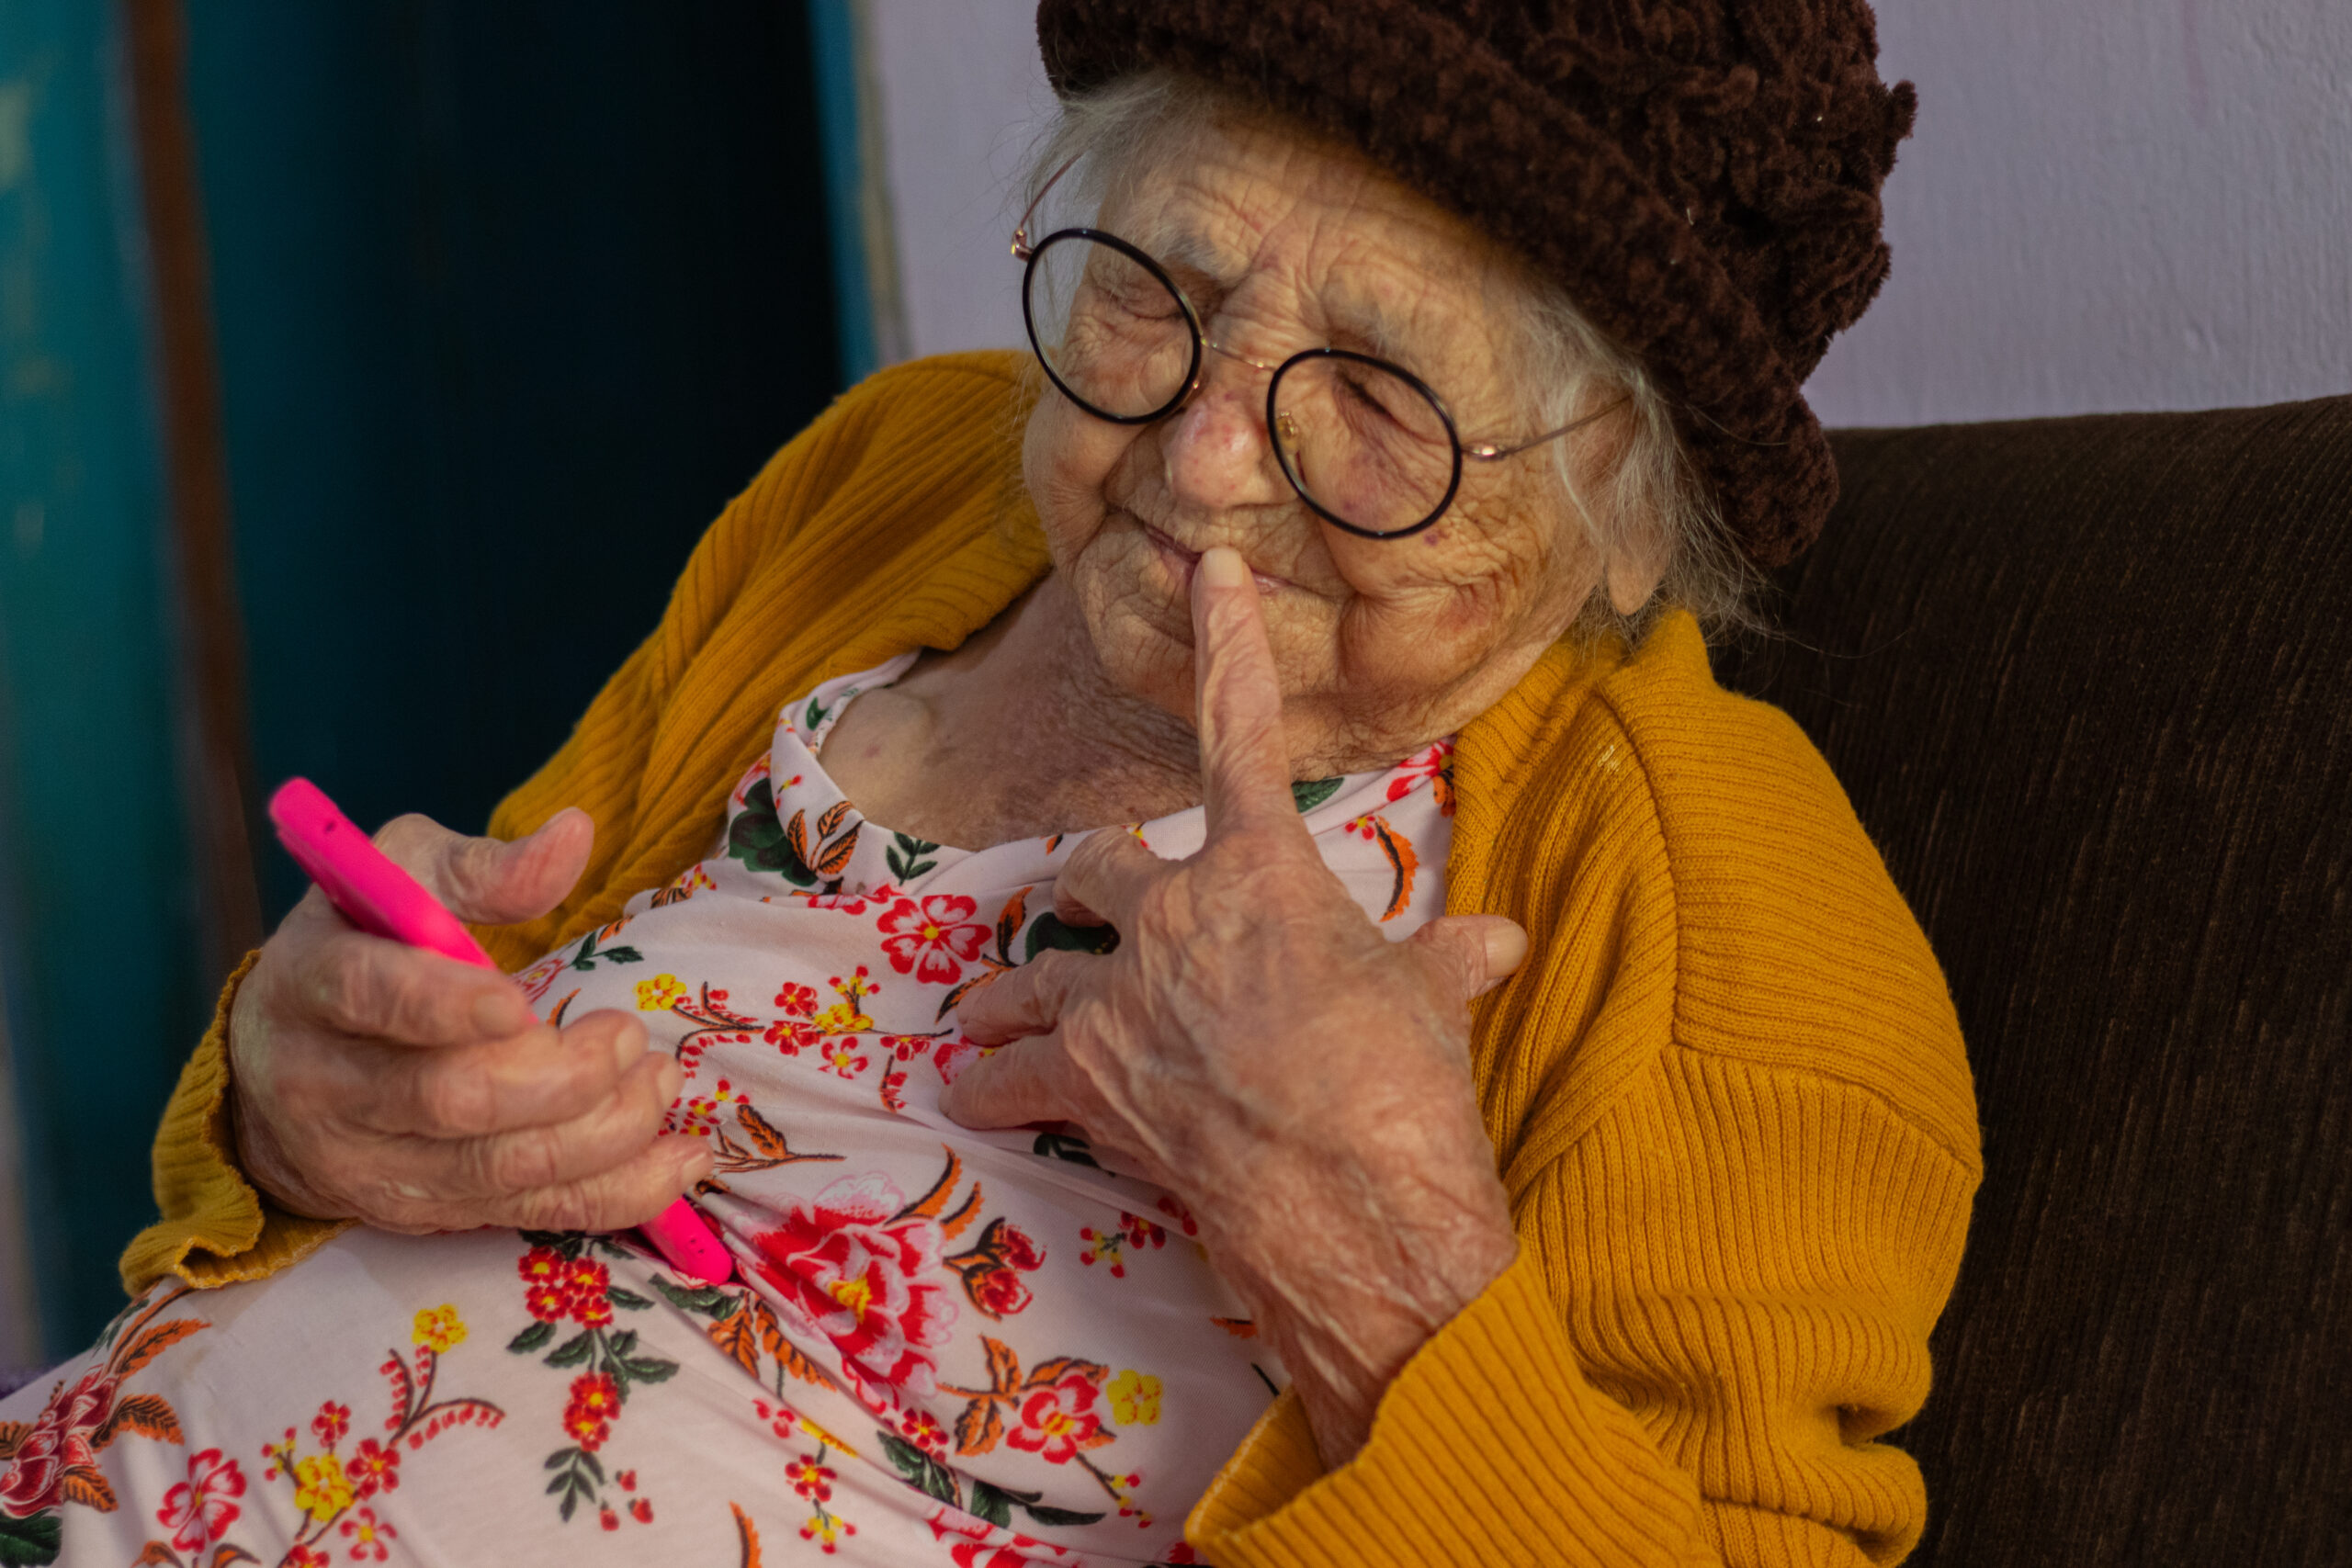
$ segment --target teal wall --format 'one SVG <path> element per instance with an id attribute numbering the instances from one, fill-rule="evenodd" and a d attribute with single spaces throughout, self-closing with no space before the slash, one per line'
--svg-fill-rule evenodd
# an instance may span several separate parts
<path id="1" fill-rule="evenodd" d="M 839 387 L 841 351 L 808 15 L 775 0 L 698 0 L 657 7 L 616 1 L 187 0 L 188 83 L 207 220 L 256 785 L 307 773 L 366 823 L 413 808 L 478 829 L 494 800 L 557 746 L 594 689 L 654 624 L 679 564 L 715 512 Z M 201 972 L 174 739 L 175 668 L 144 252 L 113 6 L 96 0 L 0 0 L 0 986 L 14 1056 L 44 1342 L 54 1355 L 83 1344 L 119 1303 L 113 1257 L 153 1212 L 144 1145 L 174 1073 L 205 1019 L 219 976 Z M 300 892 L 300 877 L 262 835 L 259 865 L 272 919 Z"/>
<path id="2" fill-rule="evenodd" d="M 28 1235 L 47 1346 L 60 1351 L 111 1314 L 120 1298 L 108 1253 L 153 1212 L 139 1128 L 152 1124 L 206 1007 L 193 944 L 193 886 L 177 794 L 160 464 L 139 199 L 112 8 L 83 0 L 8 0 L 0 6 L 0 962 L 27 1168 Z"/>

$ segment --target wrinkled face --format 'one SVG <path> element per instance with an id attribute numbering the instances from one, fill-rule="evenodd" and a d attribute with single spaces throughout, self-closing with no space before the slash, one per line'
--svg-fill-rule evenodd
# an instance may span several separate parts
<path id="1" fill-rule="evenodd" d="M 1231 546 L 1252 566 L 1284 690 L 1286 731 L 1302 769 L 1376 767 L 1467 722 L 1499 698 L 1570 622 L 1599 580 L 1601 567 L 1572 523 L 1547 446 L 1496 462 L 1466 462 L 1455 501 L 1436 525 L 1403 538 L 1365 539 L 1328 525 L 1302 502 L 1279 468 L 1264 421 L 1268 372 L 1209 353 L 1200 389 L 1178 411 L 1146 427 L 1098 420 L 1048 387 L 1027 429 L 1023 469 L 1058 571 L 1073 592 L 1103 670 L 1119 687 L 1189 720 L 1193 704 L 1188 587 L 1193 562 L 1211 546 Z M 1377 355 L 1418 374 L 1445 400 L 1464 441 L 1510 445 L 1535 434 L 1528 389 L 1515 375 L 1511 263 L 1461 221 L 1353 155 L 1258 123 L 1224 123 L 1186 140 L 1114 196 L 1095 223 L 1158 257 L 1196 308 L 1211 341 L 1266 366 L 1326 344 Z M 1605 421 L 1584 445 L 1609 440 Z"/>

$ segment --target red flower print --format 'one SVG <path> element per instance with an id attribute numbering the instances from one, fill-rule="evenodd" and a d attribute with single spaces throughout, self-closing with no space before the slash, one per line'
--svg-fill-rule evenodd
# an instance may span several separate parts
<path id="1" fill-rule="evenodd" d="M 631 1498 L 628 1505 L 628 1512 L 640 1523 L 650 1524 L 653 1519 L 653 1510 L 650 1500 L 642 1497 Z"/>
<path id="2" fill-rule="evenodd" d="M 958 895 L 933 895 L 916 900 L 900 898 L 879 919 L 878 929 L 885 936 L 882 945 L 897 973 L 914 973 L 919 983 L 953 984 L 962 976 L 962 964 L 977 959 L 987 938 L 988 927 L 970 920 L 978 907 L 971 898 Z"/>
<path id="3" fill-rule="evenodd" d="M 397 1488 L 400 1481 L 399 1467 L 401 1456 L 398 1448 L 379 1445 L 374 1438 L 362 1440 L 357 1450 L 345 1463 L 345 1473 L 354 1485 L 356 1497 L 364 1499 L 379 1492 L 388 1493 Z"/>
<path id="4" fill-rule="evenodd" d="M 560 1322 L 571 1315 L 572 1302 L 571 1292 L 560 1283 L 542 1282 L 533 1284 L 526 1288 L 525 1301 L 526 1308 L 534 1318 L 548 1322 Z"/>
<path id="5" fill-rule="evenodd" d="M 593 1295 L 579 1295 L 572 1298 L 571 1307 L 572 1320 L 584 1327 L 594 1328 L 609 1325 L 613 1320 L 613 1309 L 608 1293 L 600 1293 Z"/>
<path id="6" fill-rule="evenodd" d="M 1006 1436 L 1012 1447 L 1036 1453 L 1048 1463 L 1066 1463 L 1081 1450 L 1112 1441 L 1111 1435 L 1101 1432 L 1102 1419 L 1092 1412 L 1100 1393 L 1092 1381 L 1074 1371 L 1052 1384 L 1028 1394 L 1020 1404 L 1021 1425 Z"/>
<path id="7" fill-rule="evenodd" d="M 619 1517 L 608 1505 L 602 1505 L 600 1508 L 600 1527 L 606 1531 L 616 1531 L 619 1527 Z"/>
<path id="8" fill-rule="evenodd" d="M 534 1246 L 517 1260 L 518 1276 L 527 1284 L 560 1282 L 565 1276 L 569 1266 L 562 1256 L 550 1247 Z"/>
<path id="9" fill-rule="evenodd" d="M 991 1545 L 978 1541 L 961 1542 L 951 1548 L 951 1559 L 956 1568 L 1033 1568 L 1041 1559 L 1027 1555 L 1028 1550 L 1040 1548 L 1044 1543 L 1017 1533 L 1010 1544 Z"/>
<path id="10" fill-rule="evenodd" d="M 282 1561 L 282 1568 L 328 1568 L 331 1560 L 328 1554 L 305 1544 L 296 1544 Z"/>
<path id="11" fill-rule="evenodd" d="M 775 999 L 775 1006 L 787 1017 L 804 1019 L 812 1016 L 818 1004 L 818 994 L 811 987 L 786 981 L 780 987 Z"/>
<path id="12" fill-rule="evenodd" d="M 1198 1224 L 1184 1204 L 1171 1195 L 1163 1195 L 1158 1200 L 1157 1208 L 1175 1221 L 1187 1237 L 1196 1237 L 1199 1232 Z"/>
<path id="13" fill-rule="evenodd" d="M 946 1431 L 936 1416 L 925 1410 L 916 1410 L 907 1414 L 900 1426 L 904 1436 L 920 1449 L 936 1455 L 944 1453 L 947 1438 Z"/>
<path id="14" fill-rule="evenodd" d="M 602 1295 L 609 1290 L 609 1270 L 604 1262 L 582 1257 L 569 1263 L 564 1278 L 567 1287 L 577 1293 Z"/>
<path id="15" fill-rule="evenodd" d="M 1157 1248 L 1164 1247 L 1167 1234 L 1161 1226 L 1139 1216 L 1123 1213 L 1120 1218 L 1127 1245 L 1139 1250 L 1147 1247 Z"/>
<path id="16" fill-rule="evenodd" d="M 822 1031 L 802 1020 L 779 1020 L 768 1026 L 763 1034 L 766 1043 L 775 1046 L 786 1056 L 796 1056 L 804 1048 L 820 1043 L 824 1037 Z"/>
<path id="17" fill-rule="evenodd" d="M 779 1311 L 788 1325 L 831 1342 L 860 1398 L 878 1410 L 896 1403 L 896 1390 L 932 1393 L 935 1366 L 927 1351 L 946 1342 L 956 1310 L 942 1286 L 927 1279 L 941 1264 L 943 1235 L 934 1218 L 909 1213 L 902 1195 L 884 1176 L 871 1175 L 837 1180 L 809 1201 L 790 1199 L 782 1227 L 756 1237 L 759 1272 L 780 1292 Z"/>
<path id="18" fill-rule="evenodd" d="M 188 1480 L 169 1489 L 156 1516 L 159 1524 L 172 1531 L 172 1544 L 179 1552 L 196 1554 L 221 1537 L 242 1511 L 235 1499 L 244 1494 L 247 1484 L 236 1461 L 224 1456 L 220 1449 L 207 1449 L 190 1456 L 187 1462 Z"/>
<path id="19" fill-rule="evenodd" d="M 1432 794 L 1443 815 L 1452 816 L 1453 808 L 1452 780 L 1454 748 L 1451 741 L 1442 739 L 1398 764 L 1387 786 L 1386 797 L 1390 802 L 1405 797 L 1425 779 L 1431 782 Z"/>
<path id="20" fill-rule="evenodd" d="M 311 1424 L 312 1430 L 322 1446 L 332 1448 L 349 1428 L 351 1412 L 348 1406 L 330 1401 L 323 1404 Z"/>
<path id="21" fill-rule="evenodd" d="M 569 1402 L 561 1420 L 564 1429 L 583 1450 L 593 1452 L 602 1446 L 620 1408 L 620 1394 L 615 1381 L 608 1373 L 595 1372 L 582 1375 L 571 1383 Z"/>
<path id="22" fill-rule="evenodd" d="M 13 1466 L 0 1481 L 0 1511 L 20 1518 L 57 1503 L 61 1499 L 67 1472 L 96 1463 L 96 1456 L 90 1438 L 113 1412 L 118 1383 L 107 1366 L 101 1364 L 91 1368 L 71 1386 L 61 1384 L 16 1450 Z"/>
<path id="23" fill-rule="evenodd" d="M 1042 1266 L 1045 1253 L 1029 1236 L 1003 1218 L 991 1221 L 971 1250 L 948 1257 L 944 1261 L 960 1275 L 967 1296 L 983 1314 L 998 1320 L 1025 1309 L 1035 1298 L 1016 1271 L 1034 1270 Z"/>
<path id="24" fill-rule="evenodd" d="M 398 1531 L 390 1524 L 378 1519 L 371 1508 L 357 1507 L 341 1523 L 340 1533 L 352 1542 L 350 1555 L 354 1561 L 383 1562 L 389 1557 L 387 1542 L 397 1538 Z"/>
<path id="25" fill-rule="evenodd" d="M 869 1057 L 857 1050 L 855 1038 L 828 1040 L 821 1054 L 825 1063 L 823 1070 L 853 1081 L 869 1066 Z"/>
<path id="26" fill-rule="evenodd" d="M 821 1504 L 831 1498 L 831 1484 L 837 1477 L 833 1470 L 817 1463 L 813 1456 L 803 1455 L 798 1462 L 786 1466 L 786 1474 L 797 1493 L 804 1498 Z"/>

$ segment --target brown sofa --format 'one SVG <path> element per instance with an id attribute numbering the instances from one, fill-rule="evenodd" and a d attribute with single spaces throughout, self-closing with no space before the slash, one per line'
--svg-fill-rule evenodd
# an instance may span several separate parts
<path id="1" fill-rule="evenodd" d="M 2258 409 L 1842 433 L 1835 438 L 1845 496 L 1820 545 L 1781 578 L 1781 636 L 1718 657 L 1725 680 L 1789 709 L 1827 755 L 1943 959 L 1976 1070 L 1988 1169 L 1955 1297 L 1934 1341 L 1937 1391 L 1901 1440 L 1927 1469 L 1932 1520 L 1914 1563 L 1936 1566 L 2352 1564 L 2352 397 Z"/>

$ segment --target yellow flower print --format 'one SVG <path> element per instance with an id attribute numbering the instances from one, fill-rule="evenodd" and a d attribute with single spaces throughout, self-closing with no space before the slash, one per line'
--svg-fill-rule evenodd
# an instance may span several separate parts
<path id="1" fill-rule="evenodd" d="M 413 1344 L 428 1348 L 436 1355 L 441 1355 L 466 1339 L 469 1332 L 453 1303 L 446 1303 L 436 1308 L 420 1309 L 415 1315 L 413 1330 Z"/>
<path id="2" fill-rule="evenodd" d="M 814 1015 L 811 1024 L 823 1033 L 840 1035 L 873 1031 L 875 1027 L 873 1020 L 864 1012 L 860 1005 L 864 998 L 878 990 L 879 987 L 869 978 L 866 967 L 861 964 L 846 982 L 838 976 L 831 977 L 829 983 L 842 1000 Z"/>
<path id="3" fill-rule="evenodd" d="M 1131 1369 L 1121 1371 L 1107 1387 L 1114 1418 L 1119 1424 L 1128 1426 L 1156 1424 L 1159 1418 L 1162 1384 L 1159 1378 Z"/>
<path id="4" fill-rule="evenodd" d="M 673 974 L 662 973 L 636 985 L 637 1006 L 639 1010 L 666 1010 L 673 1008 L 689 995 L 685 987 Z"/>
<path id="5" fill-rule="evenodd" d="M 795 1416 L 799 1427 L 822 1447 L 833 1450 L 852 1458 L 856 1458 L 856 1450 L 804 1415 L 795 1411 Z"/>
<path id="6" fill-rule="evenodd" d="M 349 1506 L 354 1500 L 354 1490 L 336 1455 L 330 1452 L 300 1459 L 295 1465 L 296 1506 L 323 1524 Z"/>

